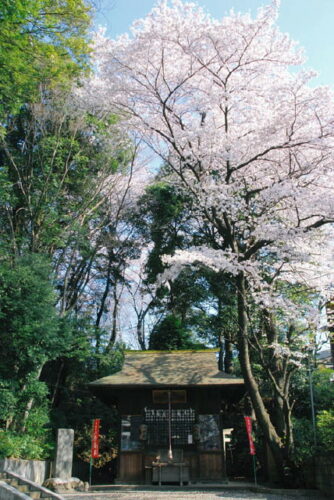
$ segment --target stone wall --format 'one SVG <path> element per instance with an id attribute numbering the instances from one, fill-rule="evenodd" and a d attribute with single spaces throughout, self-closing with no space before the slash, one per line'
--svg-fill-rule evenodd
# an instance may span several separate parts
<path id="1" fill-rule="evenodd" d="M 15 473 L 25 478 L 38 484 L 42 484 L 44 480 L 50 477 L 50 462 L 48 461 L 27 460 L 17 459 L 10 459 L 6 459 L 0 460 L 0 472 L 6 469 Z"/>

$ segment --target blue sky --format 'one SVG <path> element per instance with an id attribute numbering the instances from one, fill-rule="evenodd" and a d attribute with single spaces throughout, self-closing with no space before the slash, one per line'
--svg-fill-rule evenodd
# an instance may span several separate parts
<path id="1" fill-rule="evenodd" d="M 334 89 L 334 0 L 281 0 L 280 14 L 278 24 L 282 31 L 287 32 L 305 48 L 307 59 L 306 67 L 318 71 L 319 77 L 313 82 L 319 85 L 329 85 Z M 134 20 L 145 16 L 155 4 L 156 0 L 99 0 L 100 8 L 96 18 L 96 24 L 106 26 L 108 35 L 113 38 L 127 31 Z M 271 0 L 196 0 L 198 4 L 205 8 L 213 17 L 220 18 L 232 8 L 236 11 L 256 13 L 258 7 L 268 4 Z"/>

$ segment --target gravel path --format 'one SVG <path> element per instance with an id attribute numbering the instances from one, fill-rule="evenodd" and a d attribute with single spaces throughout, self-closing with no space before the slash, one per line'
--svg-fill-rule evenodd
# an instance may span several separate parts
<path id="1" fill-rule="evenodd" d="M 326 498 L 316 491 L 300 491 L 293 494 L 284 494 L 280 492 L 279 494 L 269 493 L 254 493 L 248 490 L 218 491 L 195 491 L 182 491 L 178 492 L 172 491 L 122 491 L 90 493 L 80 493 L 63 495 L 66 500 L 155 500 L 217 500 L 221 499 L 232 500 L 244 499 L 253 500 L 263 499 L 272 500 L 321 500 Z"/>

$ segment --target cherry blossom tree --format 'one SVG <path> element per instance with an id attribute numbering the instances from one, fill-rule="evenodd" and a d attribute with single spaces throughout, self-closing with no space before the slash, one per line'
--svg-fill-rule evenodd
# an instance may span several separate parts
<path id="1" fill-rule="evenodd" d="M 282 289 L 282 283 L 324 291 L 331 283 L 332 248 L 329 243 L 334 217 L 333 135 L 334 113 L 332 95 L 327 87 L 314 88 L 308 84 L 315 73 L 298 68 L 304 61 L 303 53 L 289 36 L 280 32 L 275 24 L 278 13 L 278 0 L 259 10 L 256 17 L 232 13 L 218 22 L 196 5 L 176 1 L 161 1 L 147 17 L 134 23 L 131 34 L 109 41 L 102 32 L 97 35 L 95 48 L 97 73 L 86 87 L 87 97 L 95 108 L 116 110 L 124 120 L 123 125 L 130 133 L 138 135 L 156 152 L 171 171 L 170 181 L 193 197 L 198 217 L 210 228 L 211 238 L 206 245 L 176 252 L 168 261 L 169 267 L 164 277 L 169 279 L 178 274 L 184 266 L 198 264 L 234 277 L 238 303 L 238 346 L 241 368 L 258 422 L 280 470 L 292 449 L 291 417 L 292 405 L 288 397 L 291 375 L 299 361 L 292 348 L 295 331 L 287 329 L 280 342 L 275 316 L 277 310 L 284 311 L 286 322 L 300 316 L 305 325 L 314 308 L 298 307 Z M 257 349 L 280 405 L 282 425 L 280 429 L 269 415 L 251 364 L 250 352 Z M 256 304 L 264 318 L 266 342 L 262 343 L 251 334 L 250 304 Z"/>

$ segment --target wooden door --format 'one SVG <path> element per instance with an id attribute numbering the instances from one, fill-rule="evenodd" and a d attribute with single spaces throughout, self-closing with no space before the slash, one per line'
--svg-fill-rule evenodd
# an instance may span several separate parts
<path id="1" fill-rule="evenodd" d="M 134 452 L 121 452 L 119 459 L 120 460 L 119 471 L 119 480 L 124 481 L 134 481 L 143 482 L 143 460 L 142 453 Z"/>
<path id="2" fill-rule="evenodd" d="M 211 452 L 205 453 L 201 452 L 199 455 L 199 468 L 200 478 L 204 480 L 219 480 L 223 479 L 222 455 L 221 452 Z"/>

